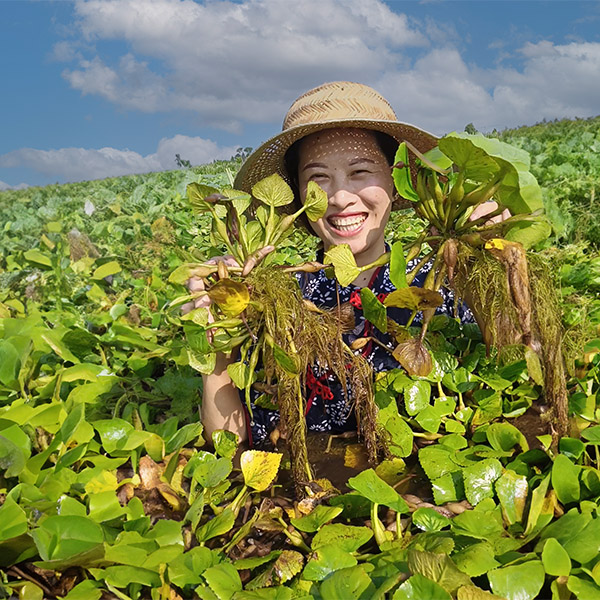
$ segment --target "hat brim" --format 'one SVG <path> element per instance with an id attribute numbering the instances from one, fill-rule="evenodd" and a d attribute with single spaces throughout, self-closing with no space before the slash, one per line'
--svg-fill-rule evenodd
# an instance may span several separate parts
<path id="1" fill-rule="evenodd" d="M 353 118 L 298 125 L 285 130 L 265 142 L 246 159 L 236 177 L 234 183 L 234 188 L 251 194 L 252 187 L 259 181 L 270 175 L 277 173 L 283 177 L 289 184 L 289 178 L 285 168 L 284 158 L 286 153 L 295 142 L 315 132 L 333 128 L 359 128 L 382 132 L 394 138 L 399 144 L 404 141 L 410 142 L 421 152 L 426 152 L 437 145 L 438 138 L 432 134 L 409 124 L 396 121 L 361 119 Z"/>

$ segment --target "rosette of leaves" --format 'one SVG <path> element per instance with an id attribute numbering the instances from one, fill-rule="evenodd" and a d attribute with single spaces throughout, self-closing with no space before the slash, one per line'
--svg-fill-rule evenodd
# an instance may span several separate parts
<path id="1" fill-rule="evenodd" d="M 260 393 L 257 402 L 262 406 L 279 409 L 281 418 L 279 428 L 284 435 L 290 452 L 293 478 L 298 485 L 313 478 L 307 452 L 304 387 L 307 368 L 317 362 L 321 367 L 331 369 L 344 386 L 352 389 L 360 430 L 372 461 L 377 457 L 375 405 L 373 399 L 371 369 L 363 357 L 355 355 L 343 342 L 341 334 L 355 326 L 343 310 L 323 311 L 303 298 L 293 272 L 300 271 L 312 272 L 324 268 L 323 264 L 312 262 L 290 266 L 283 263 L 286 256 L 278 254 L 278 246 L 293 230 L 295 220 L 304 212 L 310 221 L 318 220 L 327 210 L 327 194 L 313 182 L 309 183 L 305 203 L 294 212 L 286 213 L 278 209 L 293 204 L 293 192 L 280 176 L 273 175 L 257 183 L 252 190 L 252 196 L 232 189 L 217 190 L 209 186 L 193 183 L 188 186 L 188 196 L 193 207 L 212 216 L 212 233 L 216 254 L 224 250 L 235 259 L 237 266 L 226 266 L 224 262 L 187 263 L 170 276 L 170 282 L 183 284 L 192 276 L 203 278 L 207 287 L 204 291 L 178 298 L 173 306 L 207 294 L 211 300 L 210 309 L 198 308 L 183 316 L 188 364 L 203 373 L 211 373 L 214 368 L 217 352 L 239 351 L 239 360 L 228 366 L 228 372 L 236 386 L 244 391 L 248 410 L 252 416 L 251 391 L 253 387 Z"/>
<path id="2" fill-rule="evenodd" d="M 400 144 L 393 173 L 395 185 L 400 195 L 411 200 L 414 210 L 432 226 L 406 249 L 408 260 L 416 259 L 416 264 L 406 275 L 408 285 L 428 262 L 430 266 L 423 288 L 436 293 L 445 284 L 455 290 L 457 297 L 464 299 L 473 312 L 488 345 L 520 351 L 536 373 L 543 367 L 546 399 L 554 410 L 555 427 L 560 436 L 567 433 L 567 398 L 565 384 L 559 304 L 547 265 L 526 251 L 547 238 L 552 229 L 543 215 L 541 191 L 534 176 L 529 171 L 529 155 L 524 151 L 497 140 L 477 135 L 451 133 L 441 139 L 438 146 L 424 155 L 407 143 Z M 479 218 L 469 218 L 477 207 L 492 200 L 498 204 L 494 211 Z M 511 212 L 510 217 L 498 223 L 490 223 L 491 218 L 502 213 L 506 208 Z M 416 176 L 412 177 L 409 168 L 409 152 L 415 156 Z M 424 310 L 424 332 L 434 311 Z"/>

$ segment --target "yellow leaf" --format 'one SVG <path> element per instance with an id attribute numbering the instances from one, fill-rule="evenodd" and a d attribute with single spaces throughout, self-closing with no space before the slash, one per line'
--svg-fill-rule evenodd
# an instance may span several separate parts
<path id="1" fill-rule="evenodd" d="M 208 294 L 212 301 L 216 303 L 222 311 L 228 317 L 235 317 L 244 311 L 248 306 L 250 299 L 248 288 L 243 283 L 234 281 L 230 279 L 224 279 L 217 282 L 208 292 Z"/>
<path id="2" fill-rule="evenodd" d="M 385 307 L 406 308 L 412 310 L 422 310 L 439 307 L 443 304 L 443 298 L 439 293 L 429 289 L 420 288 L 415 286 L 399 289 L 392 292 L 388 295 L 384 302 Z"/>
<path id="3" fill-rule="evenodd" d="M 344 466 L 354 469 L 365 469 L 369 468 L 368 458 L 363 444 L 351 444 L 346 447 L 344 458 Z"/>
<path id="4" fill-rule="evenodd" d="M 324 259 L 324 263 L 334 265 L 335 276 L 343 287 L 347 286 L 359 276 L 360 270 L 356 263 L 353 253 L 348 244 L 342 244 L 331 247 L 325 254 Z"/>
<path id="5" fill-rule="evenodd" d="M 254 450 L 247 450 L 241 454 L 240 464 L 244 479 L 246 485 L 258 491 L 264 491 L 272 482 L 276 476 L 278 471 L 282 456 L 281 454 Z"/>

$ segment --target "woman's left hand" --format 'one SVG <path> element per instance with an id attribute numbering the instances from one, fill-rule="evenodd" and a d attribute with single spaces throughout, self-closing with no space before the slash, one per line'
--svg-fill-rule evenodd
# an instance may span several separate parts
<path id="1" fill-rule="evenodd" d="M 485 202 L 476 207 L 470 216 L 468 221 L 474 221 L 483 217 L 488 214 L 492 213 L 498 209 L 498 203 L 492 200 L 492 201 Z M 484 224 L 488 225 L 499 223 L 511 217 L 511 212 L 506 208 L 502 213 L 491 218 Z"/>

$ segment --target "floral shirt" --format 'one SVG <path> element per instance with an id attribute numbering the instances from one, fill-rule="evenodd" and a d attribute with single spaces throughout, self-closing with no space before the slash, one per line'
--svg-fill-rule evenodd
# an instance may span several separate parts
<path id="1" fill-rule="evenodd" d="M 308 431 L 338 433 L 357 429 L 356 420 L 350 402 L 344 392 L 342 385 L 332 372 L 314 364 L 309 370 L 306 377 L 306 418 Z M 346 287 L 336 286 L 336 280 L 328 278 L 322 270 L 311 274 L 301 273 L 298 278 L 303 296 L 318 306 L 330 308 L 337 306 L 338 298 L 340 303 L 348 302 L 354 307 L 356 327 L 350 332 L 342 336 L 348 346 L 359 337 L 374 337 L 392 350 L 395 346 L 390 335 L 381 332 L 363 317 L 360 288 L 352 284 Z M 252 419 L 243 402 L 246 415 L 246 422 L 251 446 L 259 446 L 268 440 L 269 434 L 279 423 L 279 411 L 258 407 L 252 402 Z M 391 353 L 370 340 L 360 351 L 376 372 L 394 369 L 400 366 Z M 389 265 L 377 268 L 368 286 L 381 302 L 395 289 L 389 277 Z M 436 314 L 445 314 L 451 317 L 455 316 L 455 304 L 452 292 L 444 288 L 440 292 L 445 302 L 436 310 Z M 409 309 L 388 308 L 388 316 L 401 325 L 406 324 L 412 313 Z M 456 306 L 457 315 L 462 322 L 474 322 L 473 316 L 464 304 L 460 303 Z M 430 263 L 420 271 L 411 285 L 421 287 L 430 268 Z M 419 312 L 414 322 L 419 323 L 422 317 Z M 252 390 L 252 401 L 259 396 Z M 416 261 L 408 266 L 409 271 Z"/>

